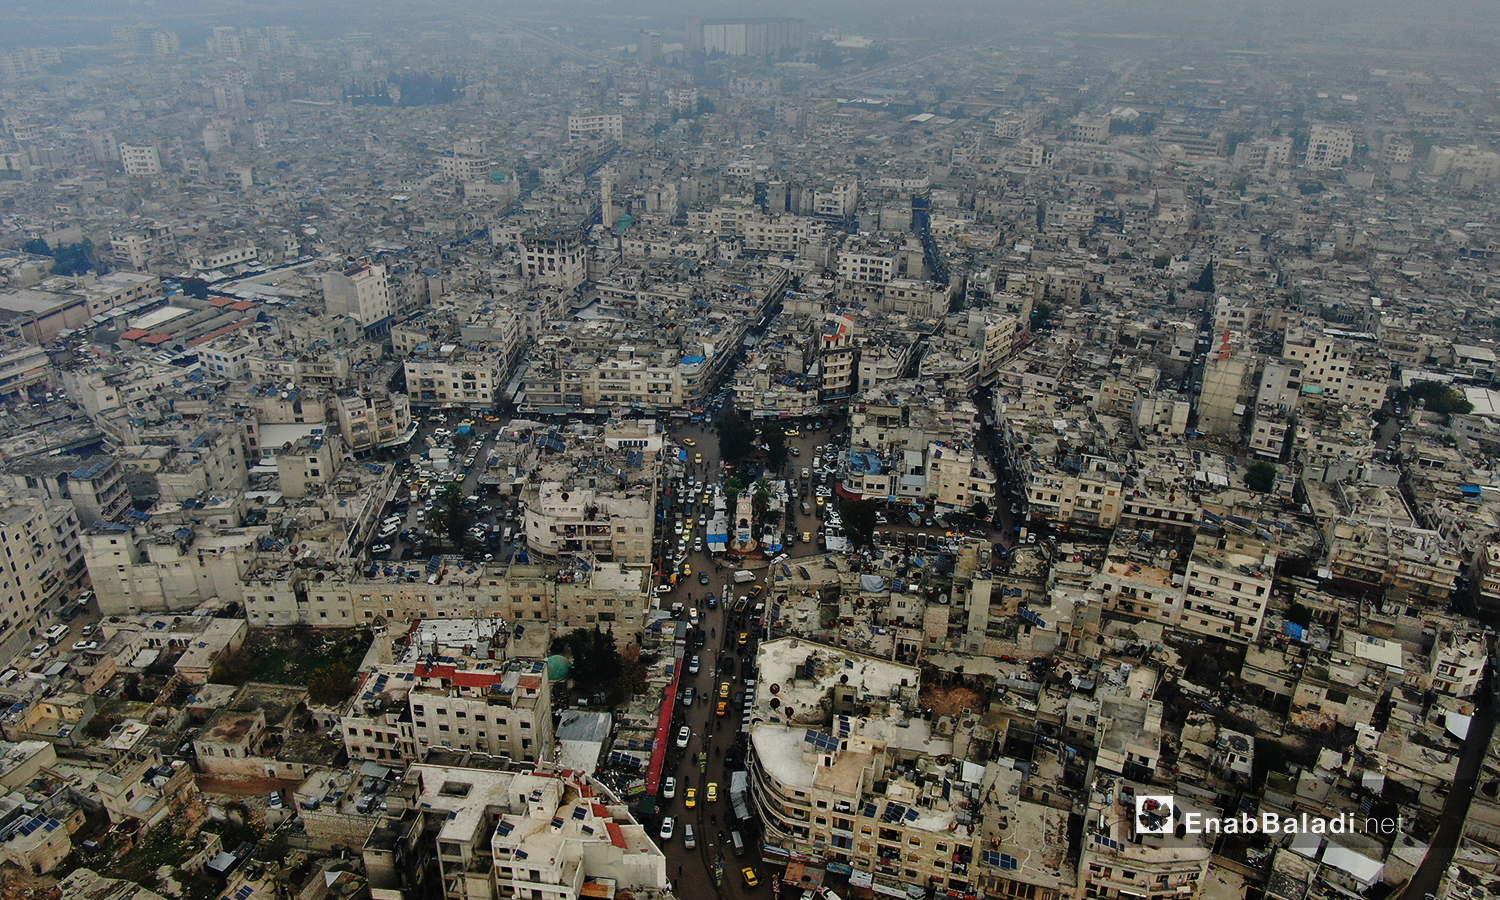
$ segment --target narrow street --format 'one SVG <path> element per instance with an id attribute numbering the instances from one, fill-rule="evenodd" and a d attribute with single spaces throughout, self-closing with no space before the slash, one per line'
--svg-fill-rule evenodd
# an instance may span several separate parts
<path id="1" fill-rule="evenodd" d="M 1495 705 L 1489 690 L 1485 690 L 1476 706 L 1467 737 L 1463 744 L 1453 784 L 1445 800 L 1440 822 L 1423 860 L 1400 896 L 1400 900 L 1419 900 L 1436 891 L 1443 876 L 1455 854 L 1477 783 L 1477 776 L 1492 738 L 1496 721 Z M 1489 678 L 1497 678 L 1497 673 L 1491 671 Z"/>

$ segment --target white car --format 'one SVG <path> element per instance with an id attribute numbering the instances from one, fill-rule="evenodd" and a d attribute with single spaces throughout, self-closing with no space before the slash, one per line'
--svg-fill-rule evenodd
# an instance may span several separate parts
<path id="1" fill-rule="evenodd" d="M 671 592 L 673 590 L 673 586 L 669 584 L 662 584 L 655 587 L 655 592 L 659 595 L 664 595 Z"/>
<path id="2" fill-rule="evenodd" d="M 691 737 L 691 729 L 687 726 L 683 726 L 679 728 L 676 737 L 676 745 L 679 749 L 683 749 L 687 748 Z M 45 645 L 40 646 L 44 653 L 46 649 Z M 34 658 L 40 654 L 35 654 Z"/>
<path id="3" fill-rule="evenodd" d="M 698 674 L 700 670 L 700 657 L 695 654 L 690 659 L 688 666 L 688 670 L 689 674 Z"/>
<path id="4" fill-rule="evenodd" d="M 675 822 L 673 817 L 669 816 L 664 818 L 660 826 L 659 835 L 660 840 L 664 842 L 668 841 L 673 837 L 675 826 Z"/>
<path id="5" fill-rule="evenodd" d="M 392 545 L 388 543 L 381 543 L 370 546 L 370 551 L 371 555 L 379 555 L 388 553 L 392 550 Z"/>
<path id="6" fill-rule="evenodd" d="M 697 625 L 699 621 L 699 610 L 695 607 L 689 609 L 689 620 L 692 625 Z"/>
<path id="7" fill-rule="evenodd" d="M 98 642 L 90 640 L 81 640 L 72 644 L 72 650 L 81 652 L 86 651 L 92 651 L 98 649 L 99 645 Z"/>
<path id="8" fill-rule="evenodd" d="M 45 642 L 37 644 L 30 652 L 28 656 L 32 659 L 39 659 L 49 651 L 49 645 Z M 679 746 L 686 746 L 685 743 Z"/>
<path id="9" fill-rule="evenodd" d="M 677 786 L 677 780 L 675 776 L 669 776 L 663 780 L 661 795 L 663 799 L 671 800 L 675 797 Z"/>

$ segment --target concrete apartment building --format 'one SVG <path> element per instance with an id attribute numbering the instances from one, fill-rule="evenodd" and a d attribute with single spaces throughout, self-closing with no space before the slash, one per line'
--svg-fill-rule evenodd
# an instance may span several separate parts
<path id="1" fill-rule="evenodd" d="M 70 564 L 69 553 L 77 554 L 77 521 L 65 504 L 57 504 L 58 514 L 49 513 L 49 504 L 37 499 L 13 496 L 8 491 L 0 494 L 0 548 L 5 552 L 6 564 L 0 571 L 0 659 L 6 659 L 35 643 L 61 600 L 79 587 L 77 567 Z"/>
<path id="2" fill-rule="evenodd" d="M 230 529 L 220 533 L 200 533 L 191 528 L 167 529 L 104 524 L 84 527 L 81 541 L 92 587 L 96 592 L 101 611 L 110 616 L 154 612 L 177 612 L 191 610 L 210 599 L 233 602 L 242 600 L 243 578 L 257 537 L 248 530 Z"/>
<path id="3" fill-rule="evenodd" d="M 1162 607 L 1162 616 L 1182 630 L 1230 642 L 1248 644 L 1258 636 L 1271 595 L 1271 585 L 1279 552 L 1274 542 L 1229 533 L 1219 534 L 1204 532 L 1196 538 L 1186 571 L 1183 595 Z"/>
<path id="4" fill-rule="evenodd" d="M 374 620 L 472 618 L 476 610 L 483 616 L 543 626 L 550 621 L 557 632 L 586 627 L 611 632 L 620 647 L 639 641 L 645 629 L 650 603 L 647 595 L 650 565 L 600 561 L 585 575 L 560 583 L 554 571 L 538 566 L 483 567 L 471 574 L 440 562 L 430 576 L 436 580 L 416 582 L 363 570 L 331 577 L 287 564 L 283 556 L 258 557 L 247 566 L 242 595 L 250 625 L 335 624 L 371 624 Z M 316 573 L 326 576 L 320 581 L 313 578 Z"/>
<path id="5" fill-rule="evenodd" d="M 125 174 L 133 176 L 153 176 L 162 174 L 162 165 L 159 151 L 155 144 L 135 144 L 121 143 L 119 147 L 120 158 Z"/>
<path id="6" fill-rule="evenodd" d="M 787 17 L 757 18 L 707 18 L 689 17 L 686 26 L 686 52 L 692 53 L 763 57 L 776 55 L 786 51 L 798 51 L 804 47 L 806 26 L 804 19 Z"/>
<path id="7" fill-rule="evenodd" d="M 756 723 L 751 726 L 748 789 L 764 825 L 762 854 L 779 859 L 826 859 L 830 867 L 884 888 L 935 882 L 943 887 L 971 891 L 970 878 L 949 869 L 957 859 L 974 857 L 974 831 L 953 828 L 959 811 L 942 789 L 944 774 L 937 758 L 951 750 L 951 742 L 933 734 L 927 721 L 913 717 L 907 727 L 894 727 L 904 698 L 914 699 L 921 677 L 916 668 L 792 638 L 763 642 L 757 650 L 757 670 L 762 684 L 780 686 L 773 702 L 769 692 L 756 694 Z M 930 771 L 938 773 L 936 797 L 926 791 Z M 964 791 L 962 778 L 952 782 L 954 790 Z"/>
<path id="8" fill-rule="evenodd" d="M 1202 834 L 1177 834 L 1175 816 L 1160 832 L 1142 828 L 1135 811 L 1135 798 L 1164 793 L 1152 785 L 1131 783 L 1114 779 L 1099 779 L 1090 789 L 1082 851 L 1078 864 L 1078 897 L 1133 898 L 1144 900 L 1169 897 L 1187 900 L 1201 896 L 1211 857 L 1208 839 Z M 1190 811 L 1209 817 L 1218 817 L 1218 809 L 1193 803 L 1180 792 L 1174 798 L 1184 817 Z"/>
<path id="9" fill-rule="evenodd" d="M 410 397 L 404 393 L 384 393 L 365 392 L 328 399 L 347 449 L 355 453 L 399 445 L 410 439 L 413 434 Z"/>
<path id="10" fill-rule="evenodd" d="M 1351 129 L 1321 124 L 1311 126 L 1305 160 L 1305 164 L 1309 169 L 1322 170 L 1340 167 L 1349 162 L 1353 155 L 1355 146 L 1355 135 Z"/>
<path id="11" fill-rule="evenodd" d="M 587 774 L 539 769 L 530 773 L 513 772 L 480 758 L 451 755 L 455 763 L 430 762 L 411 765 L 385 816 L 362 846 L 364 867 L 376 896 L 434 896 L 449 900 L 492 900 L 507 897 L 540 900 L 580 900 L 629 894 L 643 900 L 665 900 L 672 896 L 665 855 L 609 788 Z"/>
<path id="12" fill-rule="evenodd" d="M 570 290 L 582 284 L 587 274 L 587 255 L 582 233 L 574 228 L 539 228 L 525 232 L 520 238 L 522 257 L 522 274 L 537 283 Z"/>
<path id="13" fill-rule="evenodd" d="M 597 138 L 603 138 L 616 141 L 624 140 L 623 114 L 597 114 L 595 115 L 569 115 L 568 120 L 569 140 L 576 141 Z"/>
<path id="14" fill-rule="evenodd" d="M 1282 357 L 1300 366 L 1304 384 L 1303 391 L 1320 393 L 1333 401 L 1377 409 L 1384 404 L 1390 380 L 1390 362 L 1377 348 L 1366 346 L 1364 354 L 1354 342 L 1301 329 L 1287 328 Z"/>
<path id="15" fill-rule="evenodd" d="M 412 402 L 420 406 L 460 406 L 482 409 L 494 406 L 496 391 L 503 386 L 508 367 L 506 353 L 485 347 L 454 344 L 444 344 L 416 353 L 403 364 L 408 394 Z"/>
<path id="16" fill-rule="evenodd" d="M 387 272 L 383 264 L 353 266 L 340 272 L 323 273 L 322 282 L 326 313 L 330 315 L 349 315 L 368 327 L 389 319 L 396 312 L 387 278 Z"/>
<path id="17" fill-rule="evenodd" d="M 607 491 L 580 484 L 547 481 L 528 487 L 525 493 L 525 530 L 528 550 L 548 560 L 581 552 L 600 558 L 630 563 L 648 563 L 653 529 L 651 523 L 651 499 L 648 495 Z"/>
<path id="18" fill-rule="evenodd" d="M 39 345 L 24 341 L 4 340 L 0 342 L 0 398 L 10 402 L 29 403 L 33 390 L 44 392 L 50 382 L 49 359 L 46 352 Z"/>

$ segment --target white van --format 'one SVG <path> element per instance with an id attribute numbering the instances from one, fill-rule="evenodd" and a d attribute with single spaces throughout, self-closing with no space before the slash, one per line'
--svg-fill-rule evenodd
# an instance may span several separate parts
<path id="1" fill-rule="evenodd" d="M 55 646 L 69 633 L 69 626 L 62 624 L 58 624 L 49 628 L 44 634 L 44 636 L 48 643 Z"/>
<path id="2" fill-rule="evenodd" d="M 751 570 L 739 570 L 734 573 L 733 579 L 735 584 L 742 584 L 754 581 L 756 576 Z"/>

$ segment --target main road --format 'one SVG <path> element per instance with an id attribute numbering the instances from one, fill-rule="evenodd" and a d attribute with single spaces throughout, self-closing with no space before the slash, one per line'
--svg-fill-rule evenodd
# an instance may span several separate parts
<path id="1" fill-rule="evenodd" d="M 732 609 L 733 602 L 708 609 L 708 597 L 731 597 L 751 586 L 733 586 L 732 573 L 744 567 L 756 571 L 759 583 L 769 586 L 765 560 L 743 564 L 721 559 L 718 566 L 706 549 L 686 554 L 692 573 L 658 601 L 664 608 L 676 603 L 698 610 L 707 644 L 695 652 L 689 642 L 688 658 L 699 655 L 699 673 L 683 672 L 679 698 L 687 687 L 694 689 L 694 703 L 688 708 L 679 701 L 662 777 L 677 777 L 676 797 L 658 801 L 658 813 L 646 823 L 655 838 L 663 815 L 672 815 L 676 823 L 673 838 L 662 843 L 679 896 L 698 898 L 747 898 L 770 894 L 770 878 L 781 873 L 781 865 L 762 863 L 753 835 L 745 832 L 745 852 L 739 857 L 718 835 L 728 837 L 734 820 L 728 794 L 731 769 L 725 760 L 740 730 L 743 703 L 737 701 L 743 690 L 747 665 L 754 665 L 755 629 Z M 689 438 L 687 476 L 714 486 L 722 479 L 717 437 L 708 426 L 686 424 L 672 428 L 672 438 L 679 443 Z M 800 436 L 788 439 L 788 445 L 798 447 L 800 456 L 788 458 L 788 470 L 809 466 L 816 446 L 834 439 L 828 428 L 809 433 L 804 427 Z M 699 515 L 713 516 L 702 503 L 690 507 L 691 539 L 705 536 L 705 528 L 697 524 Z M 674 539 L 675 514 L 684 513 L 680 496 L 674 494 L 673 515 L 659 526 Z M 683 723 L 693 730 L 689 746 L 684 750 L 675 747 L 676 728 Z M 803 515 L 798 509 L 795 528 L 805 532 L 817 532 L 817 518 Z M 728 710 L 723 718 L 716 714 L 720 685 L 729 682 Z M 817 543 L 798 543 L 788 551 L 794 558 L 817 554 Z M 761 883 L 755 889 L 747 888 L 740 871 L 745 866 L 753 867 Z M 684 845 L 684 826 L 691 822 L 698 846 L 690 851 Z M 713 878 L 713 862 L 723 856 L 724 880 L 716 889 Z M 697 802 L 693 809 L 685 808 L 686 789 L 695 789 Z M 718 797 L 713 803 L 706 800 L 708 784 L 716 783 Z M 748 630 L 752 636 L 744 647 L 738 645 L 737 635 Z M 707 763 L 701 769 L 696 755 L 707 751 Z M 709 573 L 709 585 L 700 584 L 699 572 Z M 769 427 L 789 428 L 793 424 L 776 422 Z"/>

